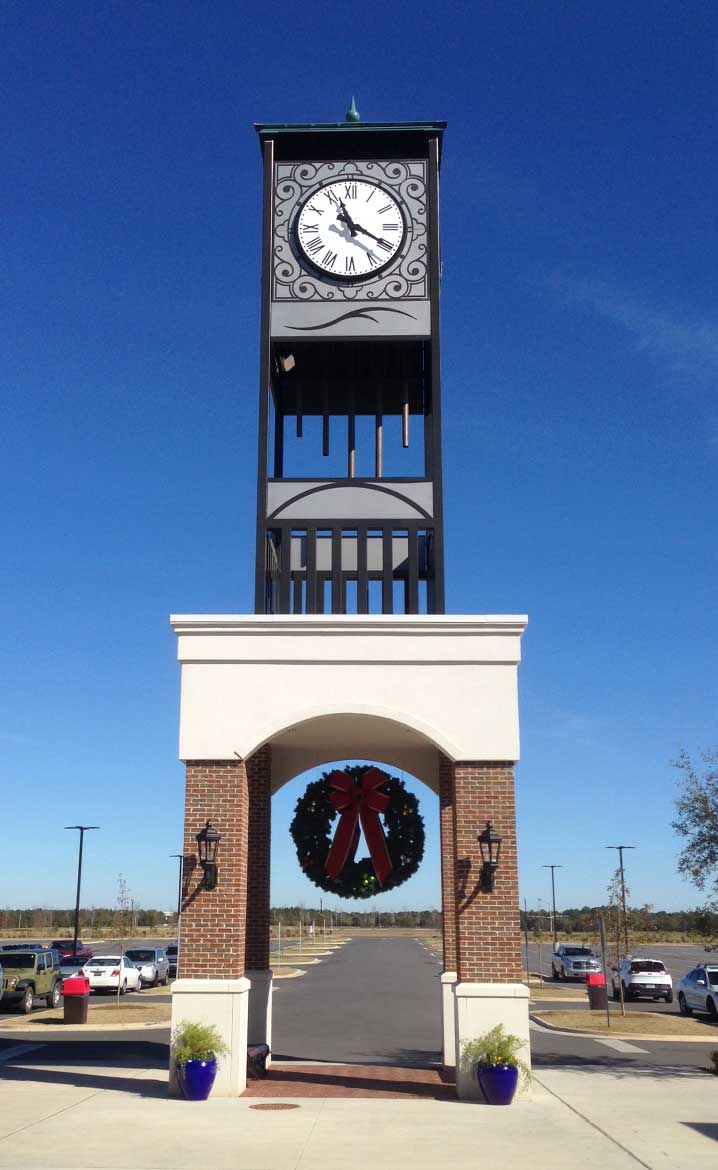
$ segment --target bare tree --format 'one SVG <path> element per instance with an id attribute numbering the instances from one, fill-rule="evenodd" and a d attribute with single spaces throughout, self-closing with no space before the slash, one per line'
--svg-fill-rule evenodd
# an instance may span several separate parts
<path id="1" fill-rule="evenodd" d="M 117 896 L 116 903 L 117 907 L 116 920 L 119 942 L 119 971 L 117 995 L 118 1006 L 121 992 L 122 972 L 122 961 L 128 929 L 128 918 L 130 903 L 127 884 L 121 872 L 118 876 Z"/>

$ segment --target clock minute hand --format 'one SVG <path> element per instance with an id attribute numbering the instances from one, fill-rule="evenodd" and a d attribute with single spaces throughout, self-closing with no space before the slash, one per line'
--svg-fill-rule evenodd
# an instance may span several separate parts
<path id="1" fill-rule="evenodd" d="M 382 238 L 377 236 L 373 233 L 360 225 L 355 223 L 353 226 L 358 231 L 364 234 L 369 236 L 377 242 L 381 244 L 386 243 Z"/>

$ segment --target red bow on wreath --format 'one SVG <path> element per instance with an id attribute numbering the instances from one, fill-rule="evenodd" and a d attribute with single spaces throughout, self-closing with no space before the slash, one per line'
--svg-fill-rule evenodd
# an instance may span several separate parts
<path id="1" fill-rule="evenodd" d="M 390 805 L 390 797 L 378 789 L 389 778 L 377 768 L 369 768 L 358 782 L 349 773 L 334 771 L 329 778 L 329 786 L 334 790 L 330 795 L 330 800 L 334 808 L 342 814 L 325 863 L 325 869 L 331 878 L 337 878 L 349 860 L 353 860 L 359 840 L 359 826 L 363 830 L 378 883 L 382 886 L 393 869 L 382 825 L 378 815 Z"/>

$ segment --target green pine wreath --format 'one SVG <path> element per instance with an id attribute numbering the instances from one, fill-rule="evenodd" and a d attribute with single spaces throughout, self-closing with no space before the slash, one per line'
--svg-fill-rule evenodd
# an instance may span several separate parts
<path id="1" fill-rule="evenodd" d="M 424 822 L 419 812 L 419 802 L 399 778 L 387 775 L 381 788 L 391 801 L 385 811 L 380 813 L 392 866 L 392 871 L 381 886 L 377 879 L 371 857 L 348 860 L 337 878 L 333 878 L 325 871 L 325 864 L 331 845 L 333 824 L 340 815 L 330 802 L 330 778 L 337 769 L 333 769 L 308 785 L 304 795 L 298 800 L 290 829 L 300 865 L 304 873 L 315 885 L 341 898 L 365 899 L 399 886 L 415 874 L 423 857 L 425 841 Z M 369 765 L 344 767 L 343 771 L 359 781 L 369 769 Z"/>

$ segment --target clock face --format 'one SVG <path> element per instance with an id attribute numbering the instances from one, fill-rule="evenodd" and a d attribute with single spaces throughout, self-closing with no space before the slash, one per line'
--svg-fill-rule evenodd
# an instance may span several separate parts
<path id="1" fill-rule="evenodd" d="M 296 221 L 296 238 L 303 257 L 319 271 L 340 281 L 367 278 L 384 269 L 398 254 L 406 233 L 404 217 L 397 201 L 389 191 L 375 183 L 355 176 L 319 186 L 302 206 Z"/>

